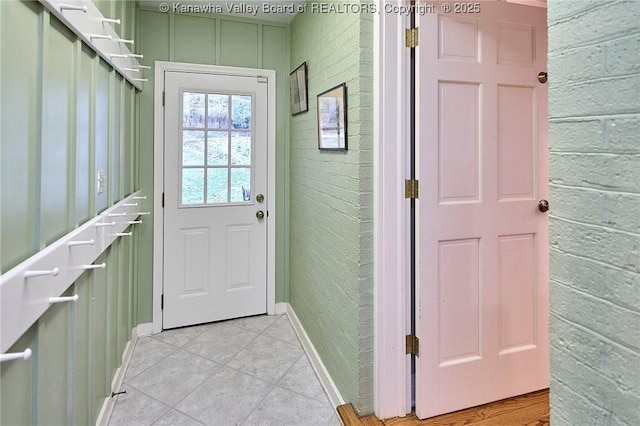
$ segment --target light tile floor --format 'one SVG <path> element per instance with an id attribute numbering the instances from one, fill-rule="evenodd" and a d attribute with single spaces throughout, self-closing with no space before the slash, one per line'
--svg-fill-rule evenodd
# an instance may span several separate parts
<path id="1" fill-rule="evenodd" d="M 109 425 L 200 425 L 223 426 L 243 425 L 312 426 L 337 426 L 341 423 L 318 380 L 286 315 L 251 317 L 166 331 L 156 335 L 139 339 L 126 372 L 122 388 L 127 394 L 118 396 Z"/>

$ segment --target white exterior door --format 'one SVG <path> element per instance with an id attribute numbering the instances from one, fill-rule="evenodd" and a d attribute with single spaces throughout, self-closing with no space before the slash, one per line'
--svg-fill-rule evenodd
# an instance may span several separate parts
<path id="1" fill-rule="evenodd" d="M 418 265 L 417 292 L 417 334 L 420 340 L 420 354 L 417 362 L 416 409 L 418 417 L 425 418 L 545 388 L 549 386 L 548 309 L 548 215 L 538 209 L 539 200 L 548 198 L 547 86 L 538 82 L 538 73 L 546 70 L 546 9 L 505 3 L 484 1 L 477 3 L 448 3 L 454 10 L 444 13 L 440 3 L 435 3 L 435 12 L 419 17 L 420 40 L 417 49 L 417 152 L 420 187 L 417 216 Z"/>
<path id="2" fill-rule="evenodd" d="M 164 290 L 163 328 L 171 328 L 263 313 L 267 313 L 267 196 L 267 78 L 176 72 L 165 72 L 164 162 Z"/>

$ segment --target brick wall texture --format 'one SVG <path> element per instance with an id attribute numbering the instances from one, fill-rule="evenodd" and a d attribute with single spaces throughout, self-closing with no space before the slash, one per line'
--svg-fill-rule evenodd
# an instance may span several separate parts
<path id="1" fill-rule="evenodd" d="M 373 210 L 372 206 L 373 174 L 372 136 L 373 132 L 373 15 L 366 13 L 314 12 L 309 5 L 308 13 L 298 14 L 291 24 L 291 70 L 303 62 L 307 62 L 309 111 L 292 117 L 290 130 L 290 302 L 345 400 L 352 403 L 360 414 L 373 412 Z M 344 82 L 347 86 L 348 152 L 318 151 L 316 95 Z"/>
<path id="2" fill-rule="evenodd" d="M 549 41 L 549 125 L 551 212 L 550 236 L 551 304 L 550 328 L 552 373 L 551 394 L 551 425 L 640 425 L 640 1 L 548 0 Z"/>

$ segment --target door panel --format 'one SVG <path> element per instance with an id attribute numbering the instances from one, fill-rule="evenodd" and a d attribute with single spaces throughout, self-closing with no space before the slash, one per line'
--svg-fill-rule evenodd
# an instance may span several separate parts
<path id="1" fill-rule="evenodd" d="M 266 270 L 267 218 L 256 217 L 257 210 L 266 210 L 267 183 L 267 85 L 254 77 L 189 73 L 165 72 L 166 105 L 165 110 L 165 161 L 164 298 L 163 329 L 264 313 L 267 309 Z M 265 197 L 256 202 L 256 194 L 261 194 Z"/>
<path id="2" fill-rule="evenodd" d="M 548 196 L 547 182 L 546 87 L 538 82 L 537 75 L 546 68 L 546 9 L 489 1 L 480 2 L 480 13 L 443 13 L 440 4 L 435 4 L 436 12 L 419 16 L 420 38 L 416 53 L 417 63 L 416 95 L 417 103 L 417 168 L 421 191 L 417 203 L 417 332 L 421 345 L 416 372 L 416 412 L 421 419 L 548 387 L 549 380 L 548 347 L 548 216 L 537 209 L 538 200 Z"/>

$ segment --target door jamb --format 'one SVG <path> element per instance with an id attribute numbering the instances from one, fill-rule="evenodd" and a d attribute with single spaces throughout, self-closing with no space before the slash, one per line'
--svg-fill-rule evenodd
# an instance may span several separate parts
<path id="1" fill-rule="evenodd" d="M 410 203 L 404 193 L 404 180 L 409 179 L 410 133 L 410 49 L 406 48 L 404 38 L 405 29 L 410 27 L 410 21 L 407 16 L 395 13 L 381 13 L 374 16 L 374 235 L 374 412 L 378 418 L 402 417 L 411 411 L 411 357 L 405 353 L 405 336 L 410 331 L 409 303 L 411 270 L 410 251 Z"/>
<path id="2" fill-rule="evenodd" d="M 163 263 L 164 219 L 162 203 L 162 195 L 164 188 L 164 110 L 162 103 L 162 94 L 165 84 L 164 76 L 167 71 L 254 77 L 264 77 L 268 79 L 267 98 L 268 108 L 267 125 L 268 129 L 267 142 L 268 196 L 266 202 L 266 206 L 270 220 L 267 220 L 267 314 L 275 314 L 275 225 L 276 209 L 275 161 L 276 125 L 275 119 L 276 103 L 275 97 L 276 91 L 276 72 L 272 70 L 255 69 L 208 65 L 160 61 L 155 61 L 154 70 L 154 179 L 153 252 L 152 334 L 162 332 L 162 321 L 161 298 L 163 290 Z"/>

